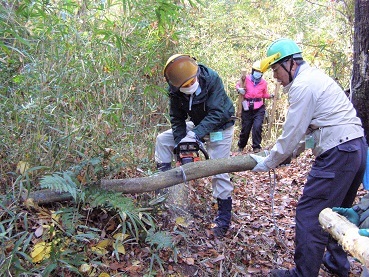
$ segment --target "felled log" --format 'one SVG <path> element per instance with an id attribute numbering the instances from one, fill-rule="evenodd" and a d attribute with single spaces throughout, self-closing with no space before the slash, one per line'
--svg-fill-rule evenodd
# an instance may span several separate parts
<path id="1" fill-rule="evenodd" d="M 101 180 L 100 187 L 107 190 L 115 191 L 125 193 L 135 193 L 146 192 L 168 187 L 188 181 L 200 178 L 211 176 L 217 174 L 251 170 L 256 164 L 255 160 L 248 155 L 238 156 L 228 158 L 208 160 L 185 164 L 180 167 L 177 167 L 165 172 L 159 173 L 148 177 L 125 179 L 110 179 L 112 180 L 105 179 Z"/>
<path id="2" fill-rule="evenodd" d="M 220 159 L 214 159 L 185 164 L 167 171 L 158 173 L 151 176 L 138 178 L 116 179 L 102 179 L 99 184 L 102 189 L 119 192 L 127 194 L 140 193 L 152 191 L 168 187 L 188 181 L 223 173 L 239 172 L 242 171 L 251 170 L 256 164 L 255 160 L 248 155 L 241 155 L 232 157 Z M 61 201 L 65 201 L 68 194 L 47 190 L 31 192 L 27 197 L 23 197 L 23 199 L 32 198 L 34 202 L 42 204 Z M 259 155 L 264 155 L 264 153 L 259 153 Z"/>
<path id="3" fill-rule="evenodd" d="M 39 204 L 46 204 L 56 202 L 60 202 L 69 201 L 73 199 L 72 195 L 70 193 L 66 192 L 59 192 L 47 189 L 37 191 L 29 193 L 25 190 L 22 194 L 22 198 L 24 202 L 26 200 L 31 198 L 33 202 Z"/>
<path id="4" fill-rule="evenodd" d="M 330 233 L 338 242 L 342 246 L 344 250 L 348 252 L 354 257 L 359 260 L 362 264 L 369 268 L 369 237 L 362 236 L 358 234 L 358 227 L 352 223 L 348 221 L 345 217 L 333 211 L 329 207 L 320 212 L 319 219 L 320 224 L 323 226 L 323 229 Z"/>

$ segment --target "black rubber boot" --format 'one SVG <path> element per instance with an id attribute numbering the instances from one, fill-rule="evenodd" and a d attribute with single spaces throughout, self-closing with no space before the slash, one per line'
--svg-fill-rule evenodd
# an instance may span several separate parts
<path id="1" fill-rule="evenodd" d="M 163 172 L 167 171 L 171 169 L 171 163 L 157 163 L 157 170 L 161 172 Z M 155 192 L 156 195 L 160 197 L 161 196 L 166 196 L 168 193 L 169 189 L 168 188 L 165 188 L 161 189 L 157 189 Z"/>
<path id="2" fill-rule="evenodd" d="M 218 208 L 218 212 L 216 217 L 214 221 L 214 226 L 212 230 L 215 236 L 219 238 L 223 237 L 226 233 L 230 225 L 231 220 L 232 200 L 230 196 L 228 199 L 221 199 L 217 198 Z"/>

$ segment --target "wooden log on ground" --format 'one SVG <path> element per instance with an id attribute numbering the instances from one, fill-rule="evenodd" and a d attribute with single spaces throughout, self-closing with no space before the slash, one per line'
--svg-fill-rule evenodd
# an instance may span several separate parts
<path id="1" fill-rule="evenodd" d="M 116 179 L 104 179 L 100 181 L 100 187 L 107 190 L 119 192 L 127 194 L 140 193 L 152 191 L 168 187 L 188 181 L 223 173 L 227 173 L 245 171 L 253 169 L 257 162 L 248 155 L 242 155 L 233 157 L 200 161 L 186 164 L 180 167 L 177 167 L 167 171 L 158 173 L 151 176 L 138 178 Z M 35 203 L 43 204 L 67 200 L 68 193 L 60 193 L 48 190 L 31 192 L 28 196 L 23 196 L 23 201 L 31 197 Z M 265 155 L 262 152 L 257 155 Z"/>
<path id="2" fill-rule="evenodd" d="M 25 190 L 22 194 L 22 198 L 23 200 L 24 201 L 28 199 L 32 199 L 34 203 L 41 204 L 46 204 L 50 203 L 57 202 L 71 201 L 73 198 L 71 194 L 67 192 L 58 192 L 51 190 L 47 189 L 37 191 L 29 193 Z"/>
<path id="3" fill-rule="evenodd" d="M 242 155 L 228 158 L 208 160 L 185 164 L 179 167 L 147 177 L 139 178 L 123 179 L 101 180 L 100 187 L 107 190 L 115 191 L 125 193 L 138 193 L 152 191 L 182 183 L 188 181 L 223 173 L 227 173 L 251 170 L 256 164 L 255 160 L 248 155 Z"/>
<path id="4" fill-rule="evenodd" d="M 369 237 L 362 236 L 358 234 L 358 227 L 352 223 L 348 221 L 345 217 L 333 211 L 329 207 L 320 212 L 319 219 L 320 224 L 323 226 L 323 229 L 330 233 L 338 242 L 342 246 L 344 250 L 348 252 L 354 257 L 359 260 L 362 264 L 369 268 Z"/>

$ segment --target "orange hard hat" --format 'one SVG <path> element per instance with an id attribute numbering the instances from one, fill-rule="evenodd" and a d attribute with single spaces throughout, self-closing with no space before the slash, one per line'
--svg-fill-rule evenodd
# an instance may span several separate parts
<path id="1" fill-rule="evenodd" d="M 164 75 L 168 83 L 176 87 L 180 87 L 192 81 L 192 79 L 196 77 L 198 69 L 198 65 L 195 59 L 188 55 L 182 54 L 175 54 L 168 59 L 164 68 Z"/>

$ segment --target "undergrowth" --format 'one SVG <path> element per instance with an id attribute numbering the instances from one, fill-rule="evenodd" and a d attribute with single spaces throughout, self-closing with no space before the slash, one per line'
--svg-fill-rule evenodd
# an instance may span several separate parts
<path id="1" fill-rule="evenodd" d="M 20 198 L 25 193 L 17 190 L 26 190 L 29 174 L 35 169 L 29 169 L 22 174 L 23 178 L 19 178 L 13 187 L 13 191 L 2 197 L 0 220 L 0 243 L 5 246 L 0 250 L 0 275 L 5 276 L 35 276 L 39 274 L 43 276 L 68 276 L 72 273 L 78 275 L 108 272 L 112 270 L 106 267 L 115 261 L 119 262 L 127 251 L 139 245 L 142 249 L 146 244 L 150 254 L 148 265 L 147 274 L 151 274 L 156 270 L 155 265 L 164 270 L 159 253 L 163 250 L 170 251 L 176 261 L 176 248 L 169 233 L 159 230 L 151 213 L 155 207 L 149 205 L 142 207 L 144 201 L 132 196 L 100 189 L 97 185 L 83 183 L 78 180 L 87 169 L 93 170 L 110 163 L 106 160 L 97 158 L 91 161 L 80 164 L 67 171 L 43 176 L 39 180 L 42 189 L 57 193 L 69 193 L 72 201 L 67 204 L 48 203 L 41 206 L 29 198 L 23 203 Z"/>

